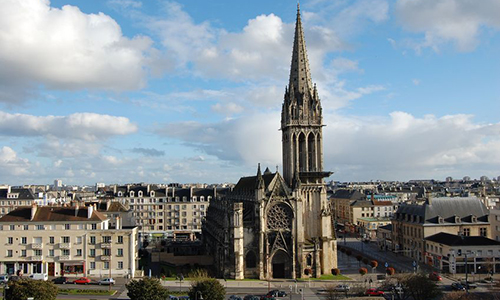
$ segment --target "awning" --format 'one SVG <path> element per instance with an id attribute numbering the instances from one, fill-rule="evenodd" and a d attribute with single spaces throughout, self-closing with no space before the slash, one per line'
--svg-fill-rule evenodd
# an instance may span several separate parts
<path id="1" fill-rule="evenodd" d="M 152 237 L 162 237 L 165 235 L 162 233 L 154 233 L 153 232 Z"/>

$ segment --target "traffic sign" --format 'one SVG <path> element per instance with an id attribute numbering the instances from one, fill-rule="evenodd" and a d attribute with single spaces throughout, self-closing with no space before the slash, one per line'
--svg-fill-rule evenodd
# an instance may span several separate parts
<path id="1" fill-rule="evenodd" d="M 386 268 L 390 265 L 386 262 L 385 265 Z"/>
<path id="2" fill-rule="evenodd" d="M 413 263 L 413 267 L 416 267 L 417 264 L 416 261 L 413 261 L 412 265 Z"/>

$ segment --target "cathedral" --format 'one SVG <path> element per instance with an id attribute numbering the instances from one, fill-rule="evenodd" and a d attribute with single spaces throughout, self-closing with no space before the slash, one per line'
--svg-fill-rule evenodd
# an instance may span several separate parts
<path id="1" fill-rule="evenodd" d="M 331 210 L 326 195 L 326 188 L 323 178 L 329 177 L 332 173 L 323 170 L 322 108 L 316 87 L 312 83 L 300 13 L 298 8 L 296 23 L 289 83 L 285 91 L 281 117 L 283 161 L 283 174 L 272 172 L 267 168 L 263 173 L 259 165 L 255 176 L 241 178 L 233 189 L 224 194 L 220 194 L 210 202 L 203 228 L 203 239 L 208 252 L 213 256 L 215 268 L 218 277 L 239 279 L 250 278 L 265 279 L 284 278 L 292 279 L 310 276 L 319 277 L 324 274 L 331 274 L 333 268 L 337 268 L 336 240 Z"/>

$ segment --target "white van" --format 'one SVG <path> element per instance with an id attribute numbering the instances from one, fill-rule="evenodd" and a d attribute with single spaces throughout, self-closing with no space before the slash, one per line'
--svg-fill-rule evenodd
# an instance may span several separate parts
<path id="1" fill-rule="evenodd" d="M 30 279 L 35 280 L 40 280 L 47 281 L 48 279 L 48 275 L 43 273 L 40 273 L 36 274 L 31 274 L 29 277 Z"/>

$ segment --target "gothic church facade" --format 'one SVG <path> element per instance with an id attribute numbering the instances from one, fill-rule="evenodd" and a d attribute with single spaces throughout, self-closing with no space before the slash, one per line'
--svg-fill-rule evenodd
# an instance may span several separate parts
<path id="1" fill-rule="evenodd" d="M 316 87 L 312 83 L 300 13 L 298 8 L 289 82 L 285 92 L 281 123 L 283 154 L 283 176 L 277 170 L 273 173 L 268 169 L 262 172 L 259 165 L 256 176 L 242 177 L 232 190 L 213 199 L 208 210 L 203 229 L 203 236 L 207 251 L 213 255 L 216 272 L 219 277 L 239 279 L 248 278 L 268 279 L 277 278 L 297 278 L 306 277 L 307 273 L 318 278 L 323 274 L 330 274 L 332 269 L 337 267 L 336 241 L 331 210 L 326 195 L 326 188 L 323 179 L 333 173 L 323 171 L 322 116 L 321 104 Z"/>

